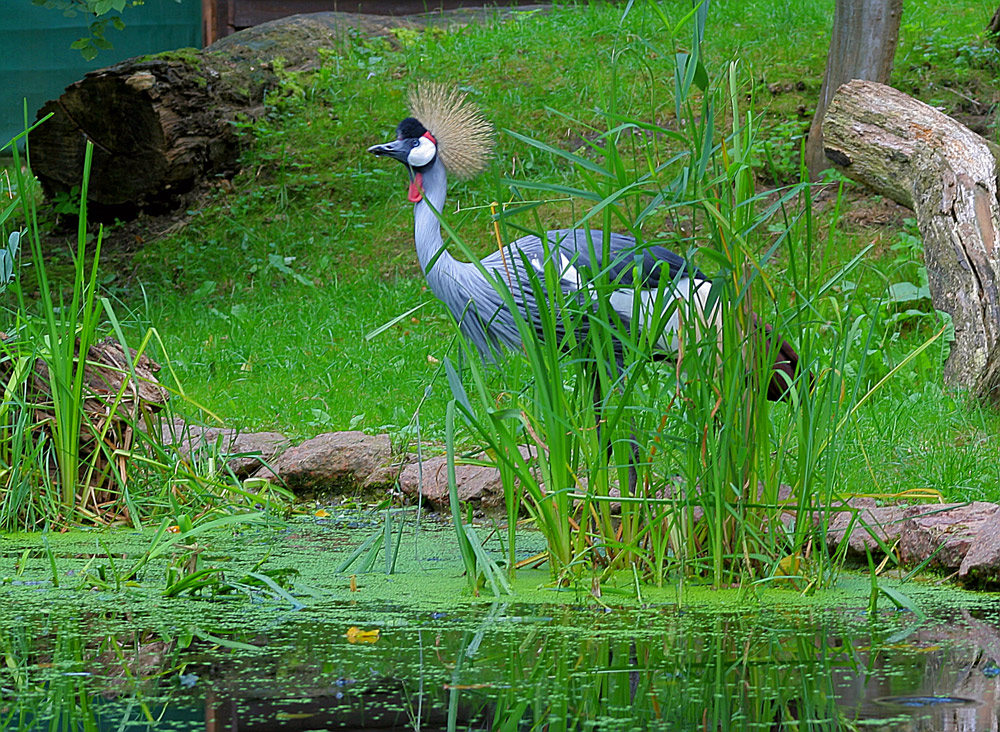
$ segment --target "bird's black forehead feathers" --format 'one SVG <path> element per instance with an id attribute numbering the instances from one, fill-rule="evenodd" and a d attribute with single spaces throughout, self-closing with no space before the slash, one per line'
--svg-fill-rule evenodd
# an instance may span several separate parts
<path id="1" fill-rule="evenodd" d="M 428 131 L 420 121 L 412 117 L 408 117 L 400 122 L 396 129 L 397 139 L 401 139 L 419 138 Z"/>

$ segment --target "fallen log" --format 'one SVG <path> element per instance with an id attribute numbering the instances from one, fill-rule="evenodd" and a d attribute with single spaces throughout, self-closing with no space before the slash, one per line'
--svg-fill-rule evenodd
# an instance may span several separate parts
<path id="1" fill-rule="evenodd" d="M 199 181 L 217 176 L 231 176 L 237 170 L 240 145 L 234 122 L 240 119 L 251 121 L 263 114 L 265 93 L 279 83 L 273 63 L 280 58 L 283 69 L 297 70 L 319 63 L 318 49 L 331 47 L 352 28 L 370 36 L 384 31 L 387 25 L 416 27 L 424 22 L 338 12 L 328 12 L 288 17 L 233 34 L 200 51 L 191 49 L 132 59 L 90 73 L 67 88 L 59 98 L 43 105 L 37 117 L 53 116 L 34 131 L 29 140 L 33 170 L 48 198 L 72 195 L 72 189 L 81 183 L 86 142 L 92 140 L 95 148 L 89 186 L 89 215 L 97 221 L 130 220 L 143 210 L 168 211 L 179 205 L 179 197 Z"/>
<path id="2" fill-rule="evenodd" d="M 828 159 L 847 176 L 865 184 L 914 211 L 923 240 L 931 296 L 935 307 L 952 315 L 956 338 L 944 369 L 947 383 L 974 390 L 986 401 L 1000 407 L 1000 347 L 1000 242 L 997 235 L 1000 213 L 997 196 L 997 160 L 991 147 L 983 138 L 941 112 L 890 87 L 857 79 L 838 88 L 823 122 L 824 151 Z"/>

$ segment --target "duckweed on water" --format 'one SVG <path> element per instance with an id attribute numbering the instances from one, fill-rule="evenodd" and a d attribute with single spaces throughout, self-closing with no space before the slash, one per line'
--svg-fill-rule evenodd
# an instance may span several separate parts
<path id="1" fill-rule="evenodd" d="M 162 604 L 166 570 L 181 554 L 196 554 L 204 566 L 216 569 L 230 579 L 243 578 L 248 572 L 295 570 L 290 592 L 308 607 L 317 601 L 392 602 L 415 609 L 435 610 L 494 601 L 488 586 L 475 598 L 468 593 L 454 530 L 426 519 L 417 529 L 412 519 L 405 523 L 392 575 L 385 572 L 382 551 L 366 572 L 361 560 L 338 572 L 351 552 L 381 528 L 368 514 L 356 512 L 322 519 L 307 517 L 284 522 L 266 520 L 201 534 L 192 541 L 181 542 L 141 568 L 135 576 L 119 576 L 120 591 L 80 592 L 95 589 L 87 579 L 103 569 L 110 585 L 112 571 L 123 575 L 148 552 L 153 531 L 79 531 L 62 534 L 11 534 L 0 536 L 0 592 L 18 603 L 55 602 L 87 603 L 87 597 L 127 596 L 130 601 Z M 633 573 L 623 572 L 602 583 L 597 593 L 588 578 L 570 587 L 555 586 L 547 569 L 518 569 L 511 599 L 519 603 L 561 603 L 603 607 L 646 607 L 671 606 L 729 609 L 736 600 L 748 606 L 821 607 L 845 606 L 867 608 L 873 583 L 867 574 L 845 572 L 831 590 L 805 595 L 790 580 L 719 590 L 689 580 L 659 589 L 637 581 Z M 904 583 L 888 574 L 877 581 L 911 600 L 915 608 L 971 607 L 982 602 L 983 594 L 970 593 L 921 578 Z M 524 531 L 518 545 L 518 559 L 528 558 L 545 547 L 542 536 Z M 482 529 L 486 547 L 497 557 L 504 555 L 500 532 Z M 260 594 L 249 598 L 257 605 L 265 600 Z M 58 581 L 53 582 L 53 561 Z"/>
<path id="2" fill-rule="evenodd" d="M 0 542 L 0 650 L 7 661 L 0 673 L 0 730 L 84 727 L 159 729 L 218 729 L 317 729 L 358 728 L 425 729 L 753 729 L 802 721 L 802 728 L 855 729 L 859 719 L 874 729 L 939 729 L 943 715 L 964 715 L 976 726 L 997 713 L 985 703 L 998 683 L 988 645 L 1000 639 L 999 614 L 978 596 L 911 581 L 900 587 L 923 615 L 882 603 L 876 613 L 868 612 L 868 578 L 844 575 L 836 589 L 810 598 L 778 586 L 746 591 L 685 587 L 680 606 L 676 589 L 638 588 L 625 577 L 595 598 L 586 587 L 552 588 L 546 569 L 519 571 L 513 598 L 468 597 L 452 530 L 428 522 L 405 532 L 394 575 L 376 571 L 351 575 L 334 570 L 378 525 L 333 517 L 248 526 L 199 536 L 203 562 L 221 568 L 228 579 L 258 569 L 295 568 L 299 573 L 287 588 L 296 605 L 273 593 L 177 598 L 162 597 L 169 554 L 151 563 L 118 591 L 80 589 L 81 571 L 103 561 L 126 565 L 148 549 L 149 534 L 78 532 L 48 538 L 60 581 L 56 588 L 40 536 L 3 537 Z M 939 703 L 910 707 L 885 703 L 895 697 L 972 699 L 973 705 Z M 488 548 L 500 554 L 495 536 Z"/>

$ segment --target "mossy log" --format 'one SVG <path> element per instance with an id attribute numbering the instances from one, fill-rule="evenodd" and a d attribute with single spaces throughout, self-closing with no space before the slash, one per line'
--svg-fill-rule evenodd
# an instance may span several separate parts
<path id="1" fill-rule="evenodd" d="M 993 148 L 985 139 L 941 112 L 890 87 L 872 82 L 855 80 L 838 88 L 823 122 L 824 151 L 828 159 L 846 175 L 865 184 L 914 211 L 922 238 L 931 294 L 935 307 L 952 315 L 956 337 L 945 368 L 946 382 L 977 391 L 982 399 L 1000 407 L 1000 347 L 1000 240 L 1000 208 L 997 197 L 998 163 Z"/>
<path id="2" fill-rule="evenodd" d="M 86 142 L 92 140 L 95 148 L 89 188 L 90 216 L 99 220 L 130 219 L 143 210 L 170 211 L 179 203 L 178 197 L 206 178 L 231 175 L 237 170 L 240 147 L 234 120 L 252 121 L 263 113 L 265 93 L 278 84 L 275 61 L 290 71 L 318 64 L 318 49 L 332 46 L 350 27 L 370 36 L 384 29 L 385 24 L 415 25 L 407 21 L 346 13 L 326 12 L 288 17 L 230 35 L 203 50 L 190 49 L 128 60 L 90 73 L 68 87 L 60 97 L 43 105 L 37 116 L 53 115 L 32 133 L 29 140 L 33 169 L 49 198 L 70 192 L 81 183 Z"/>

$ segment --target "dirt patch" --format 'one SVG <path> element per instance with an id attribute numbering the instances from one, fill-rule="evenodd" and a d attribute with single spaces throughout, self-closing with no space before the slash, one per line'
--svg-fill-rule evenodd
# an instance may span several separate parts
<path id="1" fill-rule="evenodd" d="M 132 257 L 147 244 L 181 230 L 222 186 L 232 186 L 227 179 L 217 182 L 201 184 L 179 197 L 180 205 L 172 210 L 144 212 L 132 220 L 115 222 L 102 227 L 92 223 L 87 229 L 94 238 L 102 230 L 101 260 L 104 269 L 127 275 L 133 270 Z M 40 233 L 43 252 L 47 255 L 63 252 L 75 251 L 77 239 L 77 218 L 73 216 L 59 215 L 54 224 L 42 224 Z M 44 203 L 41 211 L 45 215 Z"/>
<path id="2" fill-rule="evenodd" d="M 858 230 L 887 227 L 902 227 L 906 218 L 912 218 L 914 214 L 911 210 L 883 196 L 873 195 L 869 190 L 850 191 L 839 221 L 839 226 L 846 230 Z"/>

